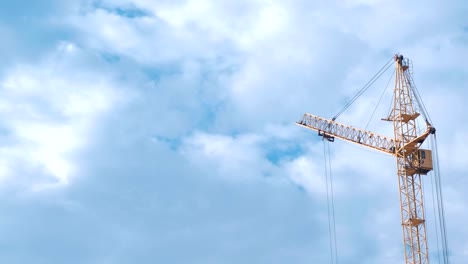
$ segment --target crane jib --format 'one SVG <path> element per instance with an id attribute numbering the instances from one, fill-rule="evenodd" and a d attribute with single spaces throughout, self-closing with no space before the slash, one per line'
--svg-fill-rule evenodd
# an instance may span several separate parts
<path id="1" fill-rule="evenodd" d="M 317 131 L 321 137 L 329 141 L 333 142 L 335 137 L 347 141 L 366 146 L 373 149 L 393 155 L 400 144 L 395 144 L 395 140 L 372 132 L 363 130 L 339 123 L 332 120 L 325 119 L 321 117 L 306 113 L 301 120 L 297 122 L 298 125 Z"/>

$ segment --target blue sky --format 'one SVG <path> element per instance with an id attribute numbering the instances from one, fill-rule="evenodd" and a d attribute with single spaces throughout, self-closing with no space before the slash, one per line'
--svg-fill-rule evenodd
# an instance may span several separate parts
<path id="1" fill-rule="evenodd" d="M 0 263 L 75 263 L 79 264 L 134 263 L 323 263 L 329 262 L 327 218 L 322 143 L 314 134 L 293 125 L 305 111 L 331 118 L 359 88 L 395 53 L 401 53 L 413 59 L 415 81 L 437 129 L 452 263 L 462 263 L 468 257 L 467 196 L 468 159 L 464 156 L 468 131 L 466 107 L 468 72 L 468 5 L 464 0 L 443 1 L 362 0 L 310 1 L 243 0 L 237 1 L 183 0 L 171 1 L 125 0 L 79 1 L 38 0 L 34 1 L 3 1 L 0 5 L 0 131 Z M 341 142 L 331 144 L 334 179 L 338 252 L 340 263 L 403 263 L 397 184 L 393 158 Z M 341 122 L 364 128 L 390 75 L 384 75 L 380 82 L 339 118 Z M 391 98 L 387 95 L 368 128 L 391 136 L 391 127 L 377 120 L 384 116 Z M 432 209 L 428 204 L 428 226 L 433 230 Z M 435 253 L 433 232 L 429 231 L 430 252 Z"/>

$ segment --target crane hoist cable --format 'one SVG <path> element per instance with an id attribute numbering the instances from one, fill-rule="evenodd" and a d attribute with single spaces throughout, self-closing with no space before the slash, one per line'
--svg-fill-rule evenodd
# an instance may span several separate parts
<path id="1" fill-rule="evenodd" d="M 338 264 L 338 257 L 337 246 L 336 231 L 335 210 L 334 201 L 334 197 L 333 180 L 331 166 L 331 157 L 329 144 L 327 140 L 322 140 L 323 142 L 324 149 L 325 171 L 327 202 L 328 223 L 329 231 L 330 253 L 331 264 Z"/>
<path id="2" fill-rule="evenodd" d="M 442 263 L 441 260 L 440 251 L 441 251 L 440 247 L 439 236 L 439 230 L 438 211 L 438 207 L 436 206 L 435 189 L 435 177 L 434 173 L 430 173 L 431 185 L 431 194 L 433 210 L 434 219 L 435 233 L 436 239 L 437 251 L 438 263 Z M 431 144 L 431 148 L 433 146 L 433 142 L 434 138 L 430 137 Z"/>
<path id="3" fill-rule="evenodd" d="M 442 186 L 440 174 L 439 159 L 437 139 L 436 134 L 433 134 L 433 140 L 431 141 L 432 145 L 432 148 L 434 152 L 434 177 L 436 193 L 437 203 L 437 208 L 439 221 L 440 239 L 441 237 L 442 250 L 443 264 L 449 264 L 449 257 L 447 237 L 447 230 L 445 220 L 445 212 L 443 198 Z"/>
<path id="4" fill-rule="evenodd" d="M 394 62 L 394 58 L 392 57 L 371 79 L 367 82 L 351 100 L 347 103 L 345 105 L 332 119 L 332 121 L 334 121 L 350 106 L 373 84 L 374 84 L 377 79 L 381 76 L 392 66 Z"/>

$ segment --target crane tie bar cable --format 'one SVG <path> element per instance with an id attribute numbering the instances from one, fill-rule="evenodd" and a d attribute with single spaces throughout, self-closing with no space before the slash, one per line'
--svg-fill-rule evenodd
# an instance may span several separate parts
<path id="1" fill-rule="evenodd" d="M 392 57 L 371 79 L 367 82 L 351 100 L 331 119 L 334 121 L 350 106 L 371 86 L 375 83 L 375 81 L 387 71 L 394 62 L 394 58 Z"/>
<path id="2" fill-rule="evenodd" d="M 442 186 L 440 172 L 439 159 L 438 146 L 436 134 L 433 135 L 433 140 L 431 141 L 435 159 L 434 160 L 434 168 L 435 168 L 434 172 L 435 184 L 437 203 L 437 210 L 439 219 L 439 228 L 441 240 L 442 248 L 442 252 L 443 264 L 449 264 L 449 249 L 447 241 L 447 231 L 445 219 L 445 212 L 443 199 Z M 437 218 L 436 221 L 437 224 Z"/>

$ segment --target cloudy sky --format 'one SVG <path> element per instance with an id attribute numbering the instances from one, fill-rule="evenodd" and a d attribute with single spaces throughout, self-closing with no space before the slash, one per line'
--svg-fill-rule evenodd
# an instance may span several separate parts
<path id="1" fill-rule="evenodd" d="M 306 111 L 330 118 L 397 52 L 413 59 L 415 81 L 437 129 L 452 263 L 464 263 L 468 257 L 468 199 L 466 195 L 468 168 L 466 155 L 468 131 L 466 105 L 468 98 L 468 3 L 464 0 L 430 1 L 376 0 L 291 1 L 269 0 L 69 0 L 19 0 L 0 3 L 0 249 L 0 263 L 70 263 L 74 264 L 141 263 L 330 263 L 323 144 L 316 134 L 293 125 Z M 403 263 L 397 180 L 394 158 L 342 142 L 331 144 L 331 164 L 334 177 L 338 258 L 341 263 Z M 365 127 L 391 75 L 391 70 L 339 118 L 340 122 Z M 378 120 L 386 114 L 391 99 L 390 86 L 368 128 L 392 136 L 390 125 Z M 430 249 L 433 263 L 437 263 L 431 196 L 427 194 Z"/>

